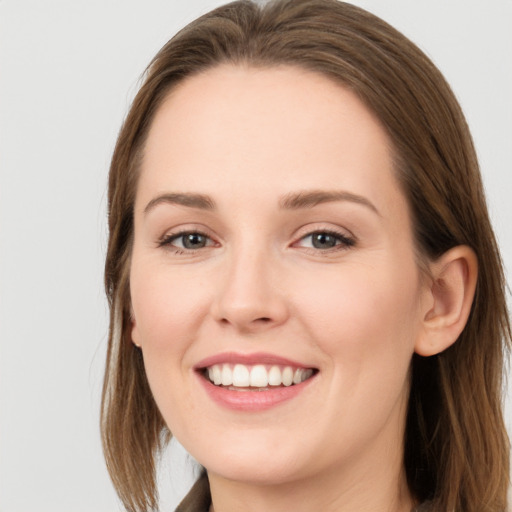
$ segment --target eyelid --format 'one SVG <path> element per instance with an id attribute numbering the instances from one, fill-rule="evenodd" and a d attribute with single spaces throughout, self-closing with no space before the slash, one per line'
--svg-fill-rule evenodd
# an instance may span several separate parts
<path id="1" fill-rule="evenodd" d="M 357 241 L 357 237 L 347 228 L 329 223 L 316 222 L 312 222 L 303 226 L 296 230 L 294 237 L 297 240 L 301 239 L 309 235 L 320 232 L 332 234 L 338 236 L 356 241 Z"/>
<path id="2" fill-rule="evenodd" d="M 291 247 L 297 247 L 316 253 L 326 253 L 349 249 L 357 244 L 357 238 L 348 230 L 344 228 L 331 226 L 327 227 L 323 224 L 319 224 L 315 225 L 307 225 L 300 229 Z M 325 234 L 330 235 L 338 239 L 339 243 L 336 243 L 332 248 L 318 248 L 301 246 L 300 243 L 309 237 L 311 237 L 316 234 Z"/>
<path id="3" fill-rule="evenodd" d="M 207 234 L 197 231 L 182 231 L 184 232 L 172 233 L 164 236 L 159 242 L 160 245 L 170 244 L 172 242 L 179 239 L 185 237 L 183 236 L 194 234 L 199 235 L 208 239 L 209 240 L 213 240 Z M 211 247 L 211 244 L 206 245 Z M 194 249 L 190 249 L 188 250 L 192 250 Z"/>
<path id="4" fill-rule="evenodd" d="M 171 248 L 184 253 L 193 253 L 202 249 L 208 248 L 219 245 L 212 233 L 203 226 L 200 227 L 192 225 L 177 227 L 166 231 L 162 236 L 157 239 L 156 243 L 157 247 L 167 248 Z M 209 243 L 204 247 L 193 249 L 183 248 L 178 246 L 172 245 L 172 242 L 188 234 L 197 234 L 203 236 L 213 243 Z"/>

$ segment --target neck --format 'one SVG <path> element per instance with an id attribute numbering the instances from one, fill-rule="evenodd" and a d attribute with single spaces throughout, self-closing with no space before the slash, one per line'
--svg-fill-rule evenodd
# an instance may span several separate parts
<path id="1" fill-rule="evenodd" d="M 368 466 L 363 464 L 358 467 L 332 468 L 311 478 L 306 478 L 275 484 L 267 484 L 229 480 L 215 474 L 209 474 L 213 505 L 209 512 L 234 512 L 242 510 L 246 512 L 274 512 L 291 509 L 295 512 L 310 512 L 318 510 L 326 512 L 410 512 L 414 507 L 414 502 L 408 489 L 402 463 L 402 454 L 400 449 L 393 458 L 388 451 L 386 458 L 380 458 L 388 462 Z"/>

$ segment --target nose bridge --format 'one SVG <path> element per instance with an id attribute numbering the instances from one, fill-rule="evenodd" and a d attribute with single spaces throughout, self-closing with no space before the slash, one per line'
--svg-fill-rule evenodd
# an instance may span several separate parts
<path id="1" fill-rule="evenodd" d="M 280 292 L 278 276 L 278 265 L 275 256 L 269 246 L 254 237 L 247 237 L 231 247 L 226 256 L 224 278 L 218 292 L 214 312 L 217 319 L 224 323 L 228 323 L 242 330 L 250 330 L 260 329 L 283 322 L 286 316 L 286 305 L 283 297 Z"/>

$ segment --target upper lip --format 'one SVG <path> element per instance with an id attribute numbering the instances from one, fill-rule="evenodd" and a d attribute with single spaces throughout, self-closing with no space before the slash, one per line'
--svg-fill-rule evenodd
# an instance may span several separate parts
<path id="1" fill-rule="evenodd" d="M 198 362 L 193 368 L 197 370 L 206 368 L 218 364 L 228 363 L 235 364 L 252 365 L 261 364 L 287 366 L 291 366 L 295 368 L 315 368 L 310 365 L 305 364 L 291 359 L 268 353 L 258 353 L 244 354 L 233 352 L 223 352 L 206 358 Z"/>

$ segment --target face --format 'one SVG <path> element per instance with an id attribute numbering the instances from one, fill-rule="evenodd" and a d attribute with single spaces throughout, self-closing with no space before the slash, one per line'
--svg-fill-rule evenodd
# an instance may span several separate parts
<path id="1" fill-rule="evenodd" d="M 170 430 L 211 475 L 253 482 L 288 482 L 334 472 L 355 475 L 395 457 L 400 465 L 411 354 L 422 328 L 424 292 L 415 256 L 408 205 L 395 177 L 389 140 L 379 123 L 354 94 L 321 75 L 290 67 L 258 69 L 225 65 L 189 79 L 172 92 L 155 116 L 145 150 L 135 204 L 135 233 L 130 276 L 133 316 L 132 339 L 141 348 L 152 393 Z"/>

